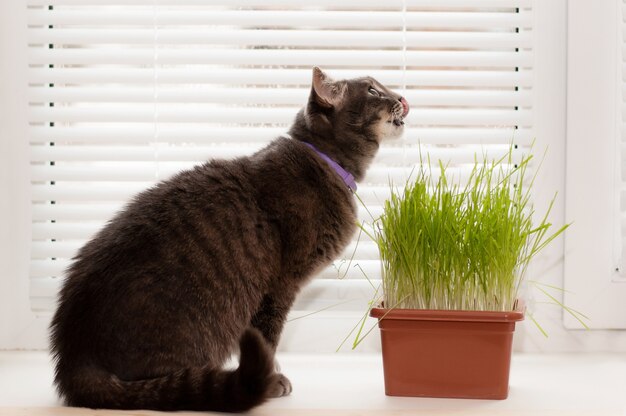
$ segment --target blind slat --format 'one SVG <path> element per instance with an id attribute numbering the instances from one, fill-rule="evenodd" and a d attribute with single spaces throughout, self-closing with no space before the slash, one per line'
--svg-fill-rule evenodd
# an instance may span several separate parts
<path id="1" fill-rule="evenodd" d="M 309 89 L 303 88 L 281 88 L 260 92 L 253 88 L 196 87 L 192 88 L 159 87 L 155 99 L 155 89 L 149 85 L 142 87 L 69 87 L 65 88 L 35 87 L 30 89 L 28 99 L 32 102 L 53 102 L 74 103 L 105 102 L 133 102 L 142 103 L 158 101 L 160 103 L 216 103 L 236 105 L 241 103 L 263 105 L 275 104 L 295 106 L 299 108 L 308 97 Z M 420 90 L 407 90 L 403 95 L 412 106 L 462 106 L 481 107 L 504 106 L 530 106 L 532 97 L 530 91 L 498 90 L 449 90 L 424 89 Z"/>
<path id="2" fill-rule="evenodd" d="M 501 68 L 532 67 L 532 56 L 529 52 L 481 51 L 408 51 L 404 54 L 400 48 L 396 51 L 382 50 L 327 50 L 253 49 L 243 50 L 225 49 L 213 50 L 209 48 L 169 49 L 159 49 L 157 57 L 153 49 L 120 49 L 106 48 L 81 50 L 69 49 L 30 49 L 29 60 L 32 64 L 73 64 L 77 65 L 100 64 L 148 65 L 157 62 L 162 65 L 206 64 L 211 65 L 292 65 L 296 62 L 301 66 L 354 66 L 370 67 L 381 60 L 386 66 L 439 67 L 474 67 L 478 68 L 491 67 Z"/>
<path id="3" fill-rule="evenodd" d="M 116 202 L 105 201 L 107 206 L 118 207 L 107 212 L 90 211 L 94 201 L 90 201 L 82 205 L 73 200 L 70 205 L 65 202 L 60 205 L 69 205 L 75 207 L 80 207 L 84 212 L 80 216 L 65 220 L 62 219 L 68 217 L 66 213 L 61 213 L 59 219 L 40 221 L 33 222 L 32 227 L 32 238 L 34 242 L 47 242 L 51 244 L 55 244 L 61 242 L 69 242 L 76 246 L 82 246 L 85 242 L 93 237 L 101 228 L 105 226 L 107 221 L 115 215 L 127 202 L 120 200 Z M 360 207 L 357 214 L 359 221 L 369 221 L 382 213 L 382 205 L 372 205 L 368 206 L 368 211 Z M 37 258 L 69 258 L 52 251 L 48 251 L 46 255 L 39 254 Z M 48 206 L 57 205 L 55 204 L 49 204 Z M 49 249 L 54 246 L 48 245 Z M 347 256 L 351 256 L 351 251 Z M 356 239 L 357 235 L 353 237 Z"/>
<path id="4" fill-rule="evenodd" d="M 326 279 L 314 280 L 304 287 L 293 306 L 291 311 L 302 311 L 306 312 L 317 311 L 327 308 L 352 311 L 357 310 L 366 310 L 372 295 L 372 285 L 376 287 L 380 286 L 380 278 L 370 277 L 370 282 L 363 279 Z M 31 279 L 31 308 L 35 311 L 49 311 L 57 305 L 54 296 L 60 287 L 63 279 L 57 278 L 44 277 Z"/>
<path id="5" fill-rule="evenodd" d="M 425 87 L 433 86 L 438 87 L 530 87 L 532 83 L 532 71 L 519 72 L 510 70 L 504 71 L 491 70 L 487 71 L 475 70 L 410 70 L 405 71 L 372 69 L 364 70 L 347 70 L 335 69 L 332 74 L 340 80 L 362 76 L 365 71 L 380 82 L 391 87 L 397 87 L 403 84 Z M 304 69 L 225 69 L 189 67 L 185 68 L 158 68 L 158 82 L 165 84 L 228 84 L 265 86 L 286 85 L 300 85 L 310 87 L 310 68 Z M 120 84 L 131 83 L 137 85 L 154 84 L 154 70 L 141 68 L 32 68 L 28 70 L 29 83 L 92 84 Z"/>
<path id="6" fill-rule="evenodd" d="M 70 221 L 103 221 L 122 208 L 126 203 L 121 201 L 116 203 L 80 204 L 54 204 L 37 202 L 32 205 L 32 217 L 33 221 L 42 222 L 53 220 L 57 221 L 61 220 Z M 63 243 L 59 241 L 55 243 Z"/>
<path id="7" fill-rule="evenodd" d="M 478 48 L 482 49 L 526 47 L 530 46 L 531 38 L 527 33 L 453 32 L 404 32 L 400 30 L 392 31 L 336 30 L 242 30 L 192 29 L 105 29 L 56 29 L 30 29 L 28 40 L 30 44 L 48 43 L 65 45 L 124 44 L 153 44 L 156 36 L 161 44 L 205 45 L 274 46 L 287 47 L 291 46 L 312 47 L 316 46 L 337 47 L 365 47 L 369 48 L 382 47 L 400 47 L 405 42 L 416 48 Z M 159 58 L 168 59 L 175 51 L 159 48 Z M 75 52 L 56 48 L 48 51 L 52 57 L 60 53 Z M 73 56 L 82 55 L 85 51 L 81 50 Z M 190 55 L 184 55 L 180 58 L 188 60 Z M 155 54 L 151 49 L 148 53 Z"/>
<path id="8" fill-rule="evenodd" d="M 148 122 L 154 121 L 173 122 L 200 123 L 211 122 L 225 124 L 251 124 L 256 123 L 289 124 L 294 120 L 296 113 L 292 108 L 222 108 L 208 107 L 201 109 L 199 105 L 183 108 L 173 106 L 168 108 L 164 104 L 159 105 L 155 115 L 153 106 L 148 105 L 142 106 L 120 105 L 89 106 L 85 108 L 69 107 L 32 107 L 29 111 L 29 122 Z M 493 126 L 512 125 L 529 125 L 531 121 L 530 111 L 522 110 L 488 109 L 414 109 L 409 117 L 404 121 L 410 125 L 457 125 L 466 126 L 489 125 Z"/>
<path id="9" fill-rule="evenodd" d="M 51 127 L 34 126 L 30 128 L 31 134 L 30 139 L 31 143 L 47 143 L 51 141 L 77 141 L 82 143 L 103 142 L 117 144 L 122 143 L 126 144 L 145 143 L 159 141 L 167 142 L 172 144 L 190 142 L 204 142 L 208 140 L 221 143 L 228 142 L 261 142 L 266 143 L 270 140 L 286 132 L 286 127 L 216 127 L 199 123 L 193 124 L 176 124 L 159 122 L 157 129 L 153 123 L 117 123 L 113 125 L 104 123 L 94 123 L 69 127 Z M 158 138 L 155 137 L 158 127 Z"/>
<path id="10" fill-rule="evenodd" d="M 146 5 L 150 6 L 157 5 L 186 6 L 214 6 L 229 9 L 248 7 L 271 8 L 275 7 L 288 8 L 301 8 L 300 4 L 290 0 L 236 0 L 226 3 L 222 0 L 186 0 L 182 1 L 174 0 L 27 0 L 26 4 L 30 6 L 67 5 L 103 5 L 107 6 L 114 5 Z M 528 8 L 532 6 L 532 0 L 471 0 L 471 4 L 466 0 L 438 0 L 435 6 L 431 0 L 406 0 L 406 7 L 457 8 Z M 379 0 L 343 0 L 340 4 L 335 0 L 316 0 L 315 7 L 321 7 L 345 9 L 402 9 L 403 0 L 390 0 L 383 2 Z"/>
<path id="11" fill-rule="evenodd" d="M 61 183 L 50 186 L 36 183 L 32 185 L 32 201 L 91 201 L 95 202 L 102 201 L 123 201 L 128 200 L 134 195 L 146 189 L 149 184 L 144 182 L 131 182 L 115 183 L 113 184 L 98 182 L 98 189 L 94 189 L 93 184 L 73 183 L 69 184 Z M 388 186 L 369 186 L 359 188 L 359 195 L 366 203 L 379 204 L 390 195 Z"/>
<path id="12" fill-rule="evenodd" d="M 330 307 L 334 310 L 367 310 L 369 301 L 373 293 L 372 286 L 376 287 L 380 286 L 379 272 L 374 276 L 370 276 L 369 282 L 364 279 L 327 279 L 315 280 L 304 286 L 291 311 L 316 311 Z M 61 285 L 62 279 L 45 277 L 43 278 L 33 278 L 31 284 L 31 305 L 34 310 L 43 311 L 48 311 L 56 306 L 54 295 Z"/>
<path id="13" fill-rule="evenodd" d="M 59 277 L 63 275 L 70 263 L 69 259 L 47 260 L 31 259 L 31 277 L 36 279 L 55 276 Z M 370 276 L 379 276 L 380 272 L 380 262 L 377 260 L 359 260 L 360 267 Z M 318 276 L 319 279 L 337 279 L 343 276 L 344 273 L 332 266 L 322 269 Z M 363 272 L 357 268 L 349 268 L 344 278 L 347 279 L 363 279 Z M 38 296 L 54 295 L 54 293 L 39 293 L 38 289 L 32 288 L 33 294 L 38 293 Z"/>
<path id="14" fill-rule="evenodd" d="M 39 146 L 31 148 L 31 161 L 35 162 L 40 161 L 44 162 L 52 160 L 56 163 L 67 161 L 81 162 L 100 161 L 122 162 L 127 161 L 133 162 L 133 166 L 138 167 L 135 162 L 143 161 L 152 162 L 159 160 L 165 162 L 188 161 L 196 162 L 213 158 L 224 158 L 248 155 L 262 147 L 261 145 L 253 146 L 206 146 L 201 145 L 182 147 L 165 145 L 143 146 L 78 146 L 56 145 L 51 147 Z M 427 152 L 433 160 L 452 161 L 460 164 L 465 163 L 473 163 L 476 155 L 487 153 L 490 157 L 501 158 L 508 152 L 508 145 L 492 146 L 488 149 L 477 146 L 468 146 L 448 148 L 390 145 L 382 147 L 377 154 L 377 162 L 401 163 L 403 156 L 413 161 L 419 161 L 421 152 Z M 45 167 L 51 171 L 65 168 L 57 165 Z M 84 169 L 93 164 L 84 162 Z"/>
<path id="15" fill-rule="evenodd" d="M 31 259 L 42 260 L 54 258 L 69 260 L 74 257 L 82 246 L 82 240 L 68 240 L 64 241 L 34 241 L 31 245 Z M 341 256 L 347 260 L 338 262 L 339 273 L 344 273 L 348 267 L 349 263 L 365 259 L 371 259 L 376 258 L 378 253 L 375 243 L 370 240 L 365 242 L 366 237 L 362 237 L 360 242 L 353 241 L 348 245 Z M 92 227 L 91 232 L 97 231 L 102 224 L 97 222 L 97 226 Z"/>
<path id="16" fill-rule="evenodd" d="M 117 162 L 113 173 L 111 167 L 95 167 L 84 164 L 77 166 L 34 166 L 31 171 L 31 181 L 49 181 L 60 182 L 64 181 L 79 182 L 117 181 L 124 182 L 148 182 L 155 179 L 155 162 L 128 162 L 129 166 L 119 166 L 123 164 Z M 383 183 L 390 179 L 397 183 L 402 182 L 404 178 L 408 177 L 412 169 L 407 167 L 397 168 L 391 167 L 375 168 L 367 172 L 364 183 Z M 197 162 L 179 163 L 169 162 L 158 162 L 159 178 L 169 178 L 184 169 L 189 169 L 195 166 Z M 398 157 L 389 156 L 390 159 Z"/>
<path id="17" fill-rule="evenodd" d="M 204 143 L 208 140 L 218 143 L 233 143 L 237 142 L 250 143 L 260 142 L 264 143 L 286 132 L 286 127 L 216 127 L 199 123 L 193 124 L 159 123 L 156 130 L 152 123 L 118 123 L 114 124 L 98 123 L 68 127 L 51 127 L 34 126 L 30 128 L 30 141 L 35 144 L 39 143 L 75 141 L 84 144 L 96 143 L 125 144 L 149 143 L 161 141 L 173 144 L 190 142 L 195 143 Z M 437 127 L 413 127 L 405 132 L 404 140 L 408 143 L 427 143 L 453 145 L 484 144 L 500 144 L 514 141 L 522 145 L 529 145 L 533 138 L 532 130 L 527 128 L 501 127 L 459 127 L 455 128 Z M 158 138 L 154 137 L 158 128 Z"/>
<path id="18" fill-rule="evenodd" d="M 49 204 L 51 203 L 37 202 L 33 204 L 32 213 L 32 220 L 38 223 L 50 223 L 50 221 L 63 221 L 67 222 L 72 221 L 76 222 L 89 221 L 98 221 L 103 224 L 107 220 L 126 205 L 127 201 L 121 201 L 113 202 L 107 201 L 98 203 L 87 202 L 83 203 L 78 202 Z M 371 214 L 376 218 L 381 212 L 381 206 L 367 207 Z M 47 234 L 41 235 L 40 239 L 54 238 Z M 363 207 L 359 206 L 359 211 L 365 211 Z M 54 243 L 62 243 L 62 241 L 57 241 Z M 363 215 L 369 215 L 366 211 Z"/>
<path id="19" fill-rule="evenodd" d="M 432 28 L 445 29 L 458 28 L 465 29 L 474 28 L 479 29 L 519 27 L 532 25 L 531 16 L 513 12 L 490 13 L 480 12 L 471 13 L 455 12 L 407 12 L 405 16 L 401 11 L 376 12 L 372 11 L 337 11 L 249 10 L 197 10 L 183 11 L 171 10 L 164 12 L 157 10 L 155 14 L 135 10 L 113 11 L 104 9 L 95 14 L 89 11 L 75 10 L 28 10 L 27 20 L 30 25 L 91 25 L 98 27 L 105 25 L 142 25 L 151 26 L 156 18 L 160 25 L 223 25 L 265 27 L 286 27 L 362 28 L 373 29 L 378 28 L 401 27 L 404 21 L 408 28 Z"/>

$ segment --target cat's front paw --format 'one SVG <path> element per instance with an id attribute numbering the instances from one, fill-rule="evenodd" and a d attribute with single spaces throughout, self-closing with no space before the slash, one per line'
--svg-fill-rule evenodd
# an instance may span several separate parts
<path id="1" fill-rule="evenodd" d="M 270 379 L 270 386 L 268 390 L 267 396 L 270 398 L 274 398 L 288 396 L 292 391 L 292 387 L 291 383 L 288 378 L 281 373 L 275 373 Z"/>

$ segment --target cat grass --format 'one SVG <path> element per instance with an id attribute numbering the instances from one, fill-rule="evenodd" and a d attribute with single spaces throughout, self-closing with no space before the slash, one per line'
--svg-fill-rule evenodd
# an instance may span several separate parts
<path id="1" fill-rule="evenodd" d="M 447 167 L 439 161 L 435 168 L 440 175 L 434 175 L 430 160 L 420 164 L 402 189 L 392 186 L 391 198 L 385 202 L 382 215 L 368 226 L 361 224 L 377 245 L 382 263 L 382 279 L 383 299 L 385 307 L 454 310 L 510 311 L 515 309 L 521 286 L 530 262 L 536 254 L 566 229 L 565 225 L 552 232 L 548 217 L 553 205 L 553 200 L 536 225 L 532 220 L 537 217 L 530 201 L 530 193 L 534 180 L 528 176 L 532 155 L 524 156 L 517 162 L 513 161 L 513 146 L 503 158 L 489 162 L 484 154 L 481 162 L 476 157 L 468 180 L 463 184 L 448 173 Z"/>

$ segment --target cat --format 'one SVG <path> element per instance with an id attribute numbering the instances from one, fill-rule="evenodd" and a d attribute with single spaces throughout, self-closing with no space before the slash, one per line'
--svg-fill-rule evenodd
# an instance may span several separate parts
<path id="1" fill-rule="evenodd" d="M 68 269 L 51 325 L 51 352 L 55 361 L 55 385 L 68 406 L 124 409 L 246 411 L 270 398 L 291 394 L 291 381 L 275 370 L 274 355 L 285 320 L 298 291 L 317 272 L 331 263 L 344 249 L 355 232 L 357 208 L 352 192 L 362 179 L 382 140 L 400 137 L 409 108 L 407 101 L 370 77 L 336 81 L 315 66 L 308 103 L 298 113 L 287 137 L 279 137 L 253 155 L 230 160 L 213 160 L 180 173 L 140 193 L 98 233 L 81 248 Z M 239 367 L 231 371 L 221 367 L 239 347 Z"/>

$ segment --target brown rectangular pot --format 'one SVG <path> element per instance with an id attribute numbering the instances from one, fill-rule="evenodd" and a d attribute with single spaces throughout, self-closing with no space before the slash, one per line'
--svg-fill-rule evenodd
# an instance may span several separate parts
<path id="1" fill-rule="evenodd" d="M 405 396 L 492 399 L 505 399 L 508 395 L 512 339 L 516 321 L 524 320 L 524 305 L 519 305 L 518 310 L 510 312 L 460 311 L 372 308 L 370 315 L 377 318 L 381 332 L 382 351 L 386 394 L 392 396 Z"/>

